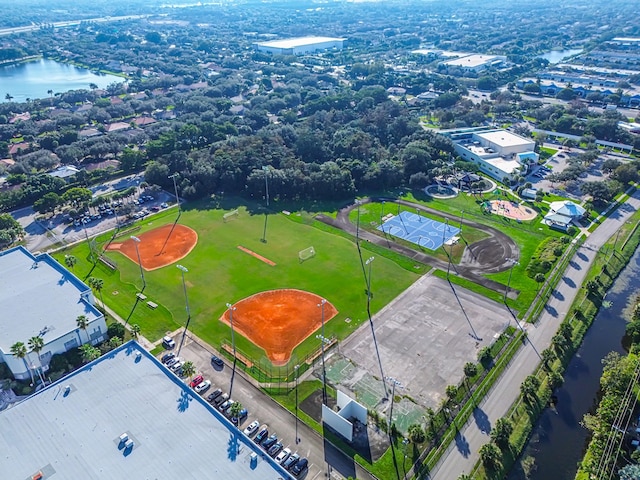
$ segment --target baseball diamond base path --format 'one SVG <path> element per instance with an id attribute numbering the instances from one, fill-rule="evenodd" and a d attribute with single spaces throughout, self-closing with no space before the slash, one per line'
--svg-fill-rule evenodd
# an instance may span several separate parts
<path id="1" fill-rule="evenodd" d="M 322 311 L 319 306 L 323 298 L 310 292 L 293 289 L 283 289 L 262 292 L 246 298 L 234 304 L 233 319 L 233 328 L 255 344 L 264 349 L 270 361 L 277 366 L 285 365 L 290 360 L 293 349 L 322 325 Z M 324 318 L 325 324 L 339 312 L 331 303 L 326 302 L 324 306 Z M 229 310 L 219 319 L 229 325 Z"/>
<path id="2" fill-rule="evenodd" d="M 139 243 L 130 238 L 121 243 L 111 243 L 106 250 L 113 251 L 118 251 L 138 265 L 138 253 L 135 248 L 137 243 L 141 265 L 147 271 L 158 269 L 176 262 L 187 256 L 197 244 L 198 237 L 196 232 L 190 228 L 179 224 L 168 224 L 138 235 Z"/>

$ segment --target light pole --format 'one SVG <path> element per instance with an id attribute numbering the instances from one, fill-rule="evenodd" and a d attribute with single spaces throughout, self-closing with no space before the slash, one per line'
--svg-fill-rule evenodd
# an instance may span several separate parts
<path id="1" fill-rule="evenodd" d="M 181 213 L 181 209 L 180 200 L 179 200 L 177 187 L 176 178 L 179 174 L 176 172 L 168 177 L 169 179 L 170 177 L 173 181 L 175 194 L 176 200 L 178 207 L 179 214 Z"/>
<path id="2" fill-rule="evenodd" d="M 137 237 L 132 235 L 130 237 L 134 242 L 135 247 L 139 264 L 141 277 L 143 284 L 142 292 L 146 287 L 146 283 L 144 275 L 143 268 L 139 251 L 139 249 L 138 244 L 142 241 Z"/>
<path id="3" fill-rule="evenodd" d="M 510 287 L 510 283 L 512 276 L 513 270 L 515 266 L 516 265 L 520 265 L 518 261 L 510 258 L 511 259 L 507 259 L 512 263 L 508 279 L 507 287 L 506 287 L 503 301 L 506 305 L 507 297 Z"/>
<path id="4" fill-rule="evenodd" d="M 300 441 L 298 434 L 298 392 L 299 370 L 299 365 L 294 365 L 295 379 L 295 415 L 296 419 L 295 430 L 295 441 L 297 445 Z"/>
<path id="5" fill-rule="evenodd" d="M 268 178 L 269 166 L 263 166 L 262 169 L 264 171 L 265 179 L 265 197 L 266 201 L 265 216 L 265 220 L 264 224 L 263 235 L 260 241 L 263 243 L 267 243 L 266 237 L 267 223 L 268 216 L 269 200 L 268 182 Z"/>
<path id="6" fill-rule="evenodd" d="M 237 309 L 230 303 L 226 303 L 226 307 L 228 308 L 229 312 L 229 317 L 231 329 L 231 334 L 232 346 L 234 361 L 234 373 L 235 375 L 236 352 L 235 341 L 234 337 L 233 316 L 233 312 Z M 231 393 L 233 385 L 233 375 L 232 380 L 230 386 L 229 393 L 229 397 L 231 397 Z"/>
<path id="7" fill-rule="evenodd" d="M 366 279 L 367 289 L 367 314 L 370 325 L 371 330 L 373 339 L 382 379 L 385 397 L 383 397 L 383 400 L 386 399 L 387 391 L 384 374 L 376 338 L 371 313 L 370 307 L 372 294 L 371 293 L 371 268 L 372 262 L 376 258 L 372 256 L 367 259 L 365 263 L 368 267 L 368 275 Z"/>
<path id="8" fill-rule="evenodd" d="M 325 336 L 324 325 L 324 306 L 327 301 L 323 298 L 318 306 L 321 310 L 321 333 L 318 337 L 321 341 L 322 368 L 323 370 L 323 404 L 326 405 L 327 403 L 326 376 L 325 361 L 324 349 L 324 345 L 327 340 Z"/>
<path id="9" fill-rule="evenodd" d="M 177 356 L 179 357 L 181 349 L 183 345 L 189 325 L 191 316 L 190 311 L 187 292 L 185 280 L 185 276 L 184 274 L 188 272 L 187 268 L 179 264 L 178 263 L 177 267 L 181 272 L 183 288 L 185 299 L 186 310 L 187 314 L 187 318 L 180 345 L 178 349 Z"/>

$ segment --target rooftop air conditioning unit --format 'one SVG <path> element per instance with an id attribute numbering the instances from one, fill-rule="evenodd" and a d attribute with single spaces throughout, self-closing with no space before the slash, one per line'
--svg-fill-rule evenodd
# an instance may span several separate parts
<path id="1" fill-rule="evenodd" d="M 137 352 L 135 356 L 135 361 L 138 362 L 140 361 L 142 356 L 141 352 Z"/>
<path id="2" fill-rule="evenodd" d="M 127 442 L 129 438 L 127 433 L 122 433 L 119 437 L 119 442 L 120 444 L 125 443 Z"/>

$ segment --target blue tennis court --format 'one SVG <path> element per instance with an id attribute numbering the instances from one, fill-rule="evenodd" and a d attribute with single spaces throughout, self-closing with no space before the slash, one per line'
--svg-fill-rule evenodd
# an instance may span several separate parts
<path id="1" fill-rule="evenodd" d="M 406 211 L 402 211 L 399 216 L 395 216 L 386 221 L 381 225 L 377 227 L 378 230 L 408 241 L 431 250 L 436 250 L 449 240 L 460 232 L 460 228 L 454 227 L 450 225 L 421 216 L 419 214 Z"/>

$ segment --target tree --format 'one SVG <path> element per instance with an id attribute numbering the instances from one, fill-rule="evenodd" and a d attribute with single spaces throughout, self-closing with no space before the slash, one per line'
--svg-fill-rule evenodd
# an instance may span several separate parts
<path id="1" fill-rule="evenodd" d="M 424 442 L 426 438 L 425 433 L 420 424 L 413 424 L 408 427 L 408 433 L 409 439 L 412 443 L 416 444 Z"/>
<path id="2" fill-rule="evenodd" d="M 238 418 L 238 417 L 240 413 L 244 408 L 243 406 L 240 402 L 236 402 L 231 406 L 230 411 L 230 417 L 233 418 Z"/>
<path id="3" fill-rule="evenodd" d="M 31 383 L 34 383 L 33 373 L 29 367 L 26 361 L 27 352 L 27 348 L 23 342 L 16 342 L 11 346 L 10 351 L 12 355 L 23 360 L 25 367 L 29 373 L 31 378 Z"/>
<path id="4" fill-rule="evenodd" d="M 480 455 L 482 463 L 485 468 L 490 471 L 497 471 L 502 465 L 501 459 L 502 457 L 500 450 L 494 443 L 489 443 L 482 446 L 480 450 Z"/>
<path id="5" fill-rule="evenodd" d="M 79 187 L 73 187 L 66 191 L 62 196 L 62 198 L 64 201 L 74 205 L 78 205 L 88 203 L 91 199 L 93 195 L 92 191 L 88 189 Z"/>
<path id="6" fill-rule="evenodd" d="M 454 401 L 456 397 L 458 389 L 455 385 L 448 385 L 446 388 L 446 394 L 448 401 L 448 403 L 455 403 Z"/>
<path id="7" fill-rule="evenodd" d="M 524 399 L 528 403 L 532 403 L 537 400 L 537 391 L 540 385 L 540 380 L 534 375 L 528 375 L 523 382 L 520 387 L 521 393 Z"/>
<path id="8" fill-rule="evenodd" d="M 545 275 L 542 273 L 537 273 L 534 278 L 538 285 L 538 289 L 539 291 L 541 284 L 545 282 Z"/>
<path id="9" fill-rule="evenodd" d="M 182 366 L 182 374 L 186 377 L 188 377 L 190 381 L 196 372 L 196 368 L 193 362 L 191 361 L 185 361 L 183 365 Z"/>
<path id="10" fill-rule="evenodd" d="M 137 340 L 141 330 L 140 326 L 137 324 L 132 324 L 130 327 L 130 331 L 133 338 Z"/>
<path id="11" fill-rule="evenodd" d="M 88 363 L 99 358 L 101 354 L 99 349 L 89 344 L 84 344 L 79 348 L 82 358 L 85 363 Z"/>
<path id="12" fill-rule="evenodd" d="M 619 477 L 620 475 L 620 480 L 636 480 L 640 478 L 640 465 L 636 464 L 630 464 L 618 471 Z"/>
<path id="13" fill-rule="evenodd" d="M 36 353 L 40 366 L 42 372 L 42 364 L 40 356 L 40 353 L 44 347 L 44 340 L 39 336 L 33 336 L 28 341 L 28 345 L 31 351 Z"/>
<path id="14" fill-rule="evenodd" d="M 62 203 L 62 199 L 57 193 L 53 192 L 49 192 L 44 195 L 33 203 L 33 209 L 39 213 L 44 214 L 54 212 L 57 207 Z"/>
<path id="15" fill-rule="evenodd" d="M 542 351 L 542 353 L 543 366 L 544 366 L 546 370 L 550 370 L 552 362 L 555 360 L 556 356 L 553 350 L 549 348 L 548 348 Z"/>
<path id="16" fill-rule="evenodd" d="M 73 269 L 77 262 L 77 258 L 75 256 L 71 255 L 65 255 L 65 259 L 64 260 L 65 264 L 69 269 L 73 270 Z"/>
<path id="17" fill-rule="evenodd" d="M 94 290 L 100 294 L 100 298 L 104 309 L 105 308 L 104 301 L 103 302 L 102 292 L 104 285 L 104 281 L 101 279 L 94 277 L 90 277 L 87 282 L 88 282 L 89 286 L 93 288 Z"/>
<path id="18" fill-rule="evenodd" d="M 513 426 L 512 422 L 508 419 L 503 417 L 503 418 L 498 419 L 495 425 L 491 431 L 490 435 L 492 439 L 502 450 L 506 449 L 509 445 L 509 438 L 513 430 Z"/>
<path id="19" fill-rule="evenodd" d="M 90 340 L 87 330 L 88 326 L 89 326 L 89 322 L 88 318 L 84 315 L 79 315 L 76 319 L 76 324 L 79 329 L 84 330 L 86 335 L 87 335 L 87 342 L 91 341 Z"/>
<path id="20" fill-rule="evenodd" d="M 114 349 L 118 347 L 123 344 L 123 339 L 117 336 L 114 336 L 109 339 L 108 343 L 110 350 Z"/>
<path id="21" fill-rule="evenodd" d="M 586 291 L 587 289 L 588 294 L 592 295 L 596 295 L 599 293 L 599 289 L 600 287 L 597 281 L 593 280 L 589 280 L 585 285 Z"/>
<path id="22" fill-rule="evenodd" d="M 468 362 L 464 365 L 463 369 L 465 377 L 468 383 L 469 379 L 473 377 L 477 374 L 478 370 L 477 365 L 472 362 Z"/>

